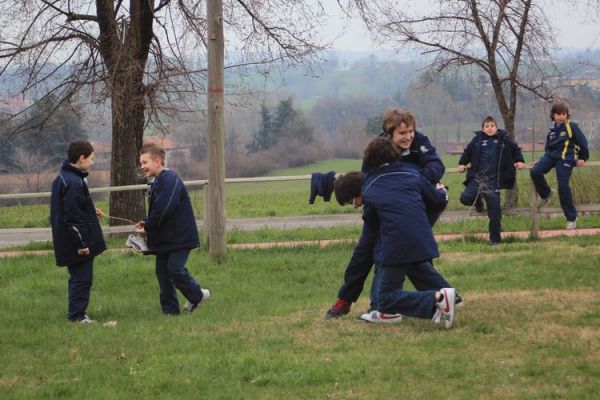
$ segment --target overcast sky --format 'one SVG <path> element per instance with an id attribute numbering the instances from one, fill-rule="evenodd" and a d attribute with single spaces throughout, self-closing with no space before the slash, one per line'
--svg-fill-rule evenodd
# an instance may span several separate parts
<path id="1" fill-rule="evenodd" d="M 600 21 L 594 22 L 580 11 L 576 13 L 563 3 L 559 2 L 546 9 L 546 13 L 550 18 L 558 37 L 557 41 L 561 49 L 577 49 L 600 48 Z M 336 1 L 332 0 L 326 0 L 324 5 L 326 11 L 331 17 L 328 25 L 323 28 L 327 38 L 333 38 L 343 32 L 334 42 L 335 49 L 342 51 L 355 51 L 360 52 L 378 49 L 371 40 L 362 23 L 358 18 L 348 21 L 347 16 L 340 11 Z"/>

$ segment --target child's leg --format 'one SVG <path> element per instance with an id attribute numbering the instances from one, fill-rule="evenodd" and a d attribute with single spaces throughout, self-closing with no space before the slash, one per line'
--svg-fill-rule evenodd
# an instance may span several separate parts
<path id="1" fill-rule="evenodd" d="M 378 311 L 391 314 L 400 313 L 404 315 L 423 318 L 431 318 L 435 310 L 435 290 L 414 292 L 404 291 L 402 288 L 406 273 L 411 268 L 419 268 L 419 263 L 411 263 L 409 264 L 400 264 L 388 267 L 379 267 L 377 272 L 379 276 Z"/>
<path id="2" fill-rule="evenodd" d="M 176 288 L 180 291 L 189 302 L 193 304 L 199 303 L 203 299 L 203 294 L 199 285 L 186 268 L 186 264 L 190 250 L 188 249 L 182 249 L 169 253 L 168 260 L 168 272 L 171 279 Z"/>
<path id="3" fill-rule="evenodd" d="M 501 239 L 501 200 L 500 191 L 496 190 L 496 184 L 492 182 L 488 184 L 488 190 L 485 192 L 484 197 L 486 202 L 489 221 L 488 227 L 490 236 L 489 237 L 490 242 L 495 243 L 500 243 Z"/>
<path id="4" fill-rule="evenodd" d="M 556 173 L 558 185 L 558 191 L 561 208 L 562 208 L 567 221 L 575 221 L 577 217 L 577 212 L 574 203 L 571 189 L 569 185 L 569 181 L 572 173 L 573 167 L 571 162 L 564 160 L 559 160 L 556 164 Z"/>
<path id="5" fill-rule="evenodd" d="M 89 303 L 90 293 L 93 282 L 93 258 L 90 259 L 79 264 L 68 266 L 68 269 L 70 276 L 68 283 L 68 296 L 69 300 L 68 309 L 68 319 L 71 321 L 77 321 L 82 319 L 85 315 Z"/>
<path id="6" fill-rule="evenodd" d="M 172 315 L 176 315 L 180 314 L 180 310 L 175 287 L 171 279 L 168 269 L 169 254 L 167 253 L 156 254 L 156 262 L 155 271 L 159 285 L 160 293 L 159 297 L 162 311 L 166 314 Z"/>
<path id="7" fill-rule="evenodd" d="M 479 192 L 479 179 L 472 179 L 468 184 L 463 191 L 460 196 L 460 200 L 461 204 L 468 206 L 472 206 L 475 202 L 476 198 L 480 197 Z"/>
<path id="8" fill-rule="evenodd" d="M 555 163 L 551 158 L 545 155 L 531 168 L 530 175 L 535 187 L 538 194 L 542 198 L 547 198 L 550 194 L 551 191 L 544 176 L 553 167 Z"/>
<path id="9" fill-rule="evenodd" d="M 411 268 L 407 270 L 406 275 L 417 291 L 438 290 L 441 288 L 450 288 L 452 287 L 441 275 L 434 267 L 431 260 L 429 261 L 424 261 L 423 264 L 428 264 L 418 268 Z"/>

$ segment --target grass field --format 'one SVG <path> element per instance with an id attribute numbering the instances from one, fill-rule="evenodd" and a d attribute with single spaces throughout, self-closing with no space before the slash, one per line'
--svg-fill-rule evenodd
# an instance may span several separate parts
<path id="1" fill-rule="evenodd" d="M 224 265 L 209 265 L 205 251 L 193 251 L 188 266 L 201 283 L 212 291 L 212 298 L 193 314 L 166 318 L 159 311 L 157 285 L 153 271 L 153 258 L 132 254 L 111 253 L 98 256 L 89 313 L 100 322 L 92 326 L 71 325 L 65 321 L 67 271 L 54 267 L 51 256 L 27 256 L 0 260 L 0 395 L 1 399 L 171 399 L 188 398 L 227 399 L 426 399 L 595 399 L 600 389 L 600 270 L 594 261 L 600 257 L 599 236 L 536 241 L 512 241 L 495 248 L 470 240 L 440 244 L 441 258 L 435 263 L 447 279 L 460 290 L 466 302 L 451 332 L 437 329 L 430 321 L 407 318 L 395 326 L 370 325 L 353 319 L 368 306 L 366 291 L 347 318 L 326 322 L 322 316 L 334 300 L 353 246 L 347 245 L 313 248 L 230 251 Z M 102 325 L 116 320 L 116 327 Z"/>

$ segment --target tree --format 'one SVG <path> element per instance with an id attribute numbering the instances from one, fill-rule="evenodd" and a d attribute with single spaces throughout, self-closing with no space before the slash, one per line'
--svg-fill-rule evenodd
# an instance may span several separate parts
<path id="1" fill-rule="evenodd" d="M 143 141 L 144 129 L 149 123 L 161 128 L 163 116 L 172 116 L 181 110 L 194 109 L 193 96 L 205 94 L 206 48 L 207 38 L 205 9 L 201 0 L 159 1 L 132 0 L 128 2 L 105 0 L 43 0 L 36 2 L 21 0 L 0 0 L 3 12 L 0 30 L 0 78 L 13 83 L 14 89 L 26 95 L 33 92 L 41 92 L 56 96 L 56 108 L 69 104 L 78 93 L 94 101 L 110 100 L 112 131 L 111 185 L 116 186 L 136 183 L 138 151 Z M 296 63 L 313 60 L 318 51 L 322 49 L 314 35 L 314 28 L 320 24 L 324 15 L 320 1 L 298 0 L 226 0 L 224 5 L 223 24 L 231 39 L 228 43 L 229 59 L 228 67 L 267 64 L 277 61 Z M 110 214 L 137 220 L 144 215 L 144 200 L 142 191 L 111 192 Z M 36 127 L 43 128 L 43 118 Z M 19 133 L 21 127 L 17 126 L 14 133 Z"/>
<path id="2" fill-rule="evenodd" d="M 422 49 L 424 53 L 432 57 L 432 67 L 439 71 L 457 67 L 474 66 L 482 70 L 487 76 L 491 85 L 491 93 L 495 98 L 506 129 L 514 137 L 515 119 L 517 107 L 517 91 L 527 90 L 542 98 L 550 100 L 552 95 L 548 82 L 549 74 L 554 71 L 549 51 L 555 43 L 550 24 L 542 9 L 547 5 L 538 0 L 477 0 L 435 1 L 436 5 L 424 16 L 411 15 L 405 7 L 398 7 L 397 1 L 382 0 L 375 3 L 364 0 L 355 0 L 354 4 L 368 27 L 379 40 L 390 42 L 398 46 L 412 45 Z M 509 204 L 516 204 L 516 193 Z"/>
<path id="3" fill-rule="evenodd" d="M 253 153 L 269 149 L 275 143 L 275 139 L 273 135 L 272 123 L 271 118 L 271 112 L 263 101 L 261 108 L 260 114 L 261 118 L 260 125 L 258 131 L 254 135 L 251 143 L 249 143 L 247 148 L 249 153 Z"/>

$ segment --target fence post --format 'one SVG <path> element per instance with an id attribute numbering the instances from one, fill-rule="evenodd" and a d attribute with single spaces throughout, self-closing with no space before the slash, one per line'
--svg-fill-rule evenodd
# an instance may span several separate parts
<path id="1" fill-rule="evenodd" d="M 202 186 L 204 204 L 203 209 L 203 228 L 204 244 L 207 249 L 209 245 L 210 236 L 209 221 L 210 221 L 209 214 L 209 187 L 208 182 Z"/>
<path id="2" fill-rule="evenodd" d="M 537 197 L 537 192 L 534 185 L 533 180 L 530 179 L 530 185 L 531 189 L 530 194 L 531 221 L 530 238 L 535 239 L 539 239 L 539 217 Z"/>

